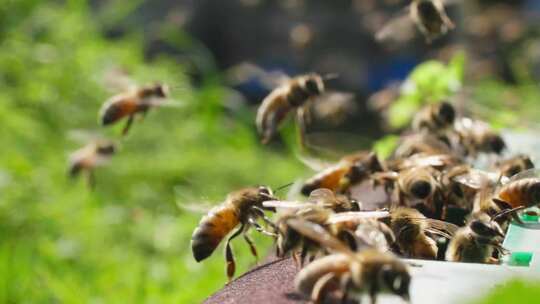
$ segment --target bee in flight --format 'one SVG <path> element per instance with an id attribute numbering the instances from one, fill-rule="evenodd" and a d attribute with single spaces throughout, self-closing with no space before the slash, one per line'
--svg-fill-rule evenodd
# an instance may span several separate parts
<path id="1" fill-rule="evenodd" d="M 393 40 L 402 41 L 410 40 L 414 35 L 414 25 L 423 34 L 427 43 L 431 43 L 435 39 L 445 34 L 455 26 L 446 13 L 445 9 L 445 5 L 451 4 L 457 0 L 412 0 L 410 4 L 407 8 L 407 14 L 395 18 L 385 25 L 381 30 L 376 33 L 376 39 L 379 41 Z"/>
<path id="2" fill-rule="evenodd" d="M 270 188 L 262 186 L 260 187 L 250 187 L 238 190 L 229 194 L 223 203 L 211 209 L 201 220 L 198 226 L 193 232 L 191 244 L 193 255 L 196 261 L 199 262 L 209 257 L 215 250 L 219 244 L 235 227 L 240 226 L 226 241 L 225 250 L 225 256 L 227 264 L 226 273 L 230 282 L 235 272 L 235 262 L 232 250 L 230 244 L 231 240 L 242 234 L 245 240 L 249 246 L 252 254 L 257 258 L 257 252 L 254 244 L 247 234 L 248 230 L 252 227 L 264 234 L 275 237 L 275 233 L 267 231 L 257 223 L 257 219 L 261 218 L 272 227 L 276 226 L 264 215 L 264 209 L 269 210 L 262 205 L 262 202 L 275 199 Z"/>
<path id="3" fill-rule="evenodd" d="M 300 233 L 327 248 L 334 253 L 318 259 L 309 264 L 299 271 L 295 279 L 295 287 L 302 294 L 308 297 L 315 303 L 321 303 L 329 293 L 337 288 L 341 291 L 342 303 L 346 303 L 349 297 L 349 291 L 357 295 L 368 291 L 372 303 L 376 303 L 376 298 L 379 293 L 390 293 L 409 301 L 409 289 L 411 278 L 408 267 L 391 253 L 381 251 L 368 245 L 358 252 L 352 251 L 349 247 L 333 236 L 324 228 L 319 225 L 298 219 L 289 220 L 289 225 Z"/>
<path id="4" fill-rule="evenodd" d="M 99 114 L 99 120 L 102 126 L 106 126 L 114 124 L 127 117 L 127 121 L 122 131 L 122 135 L 126 135 L 131 127 L 136 115 L 141 115 L 143 118 L 151 108 L 162 105 L 169 94 L 168 86 L 163 84 L 153 84 L 151 85 L 141 86 L 113 96 L 104 103 Z"/>
<path id="5" fill-rule="evenodd" d="M 330 79 L 337 77 L 333 75 L 322 76 L 316 73 L 310 73 L 285 80 L 264 99 L 258 109 L 256 119 L 256 123 L 257 129 L 262 138 L 262 143 L 267 144 L 275 135 L 280 125 L 287 116 L 289 112 L 296 111 L 296 120 L 300 131 L 301 141 L 303 141 L 303 136 L 309 116 L 307 112 L 309 101 L 325 92 L 325 82 Z"/>
<path id="6" fill-rule="evenodd" d="M 87 181 L 90 188 L 95 187 L 95 181 L 94 170 L 96 167 L 105 165 L 116 151 L 116 146 L 112 141 L 106 140 L 95 140 L 72 153 L 69 158 L 69 174 L 71 178 L 76 178 L 83 171 L 86 175 Z"/>

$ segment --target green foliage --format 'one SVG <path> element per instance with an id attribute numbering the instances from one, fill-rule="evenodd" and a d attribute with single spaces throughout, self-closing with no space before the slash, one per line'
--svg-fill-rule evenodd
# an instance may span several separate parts
<path id="1" fill-rule="evenodd" d="M 535 303 L 540 297 L 540 286 L 538 282 L 537 283 L 525 282 L 521 280 L 512 280 L 495 287 L 494 287 L 490 295 L 481 300 L 474 302 L 480 304 L 488 304 L 511 303 Z"/>
<path id="2" fill-rule="evenodd" d="M 145 62 L 141 42 L 136 38 L 108 41 L 102 37 L 85 1 L 46 2 L 10 1 L 0 7 L 0 104 L 0 137 L 2 144 L 0 159 L 0 303 L 197 303 L 226 283 L 223 256 L 220 249 L 209 259 L 200 264 L 194 263 L 189 245 L 191 233 L 201 215 L 183 212 L 177 208 L 176 201 L 194 203 L 203 201 L 218 202 L 232 189 L 261 183 L 276 186 L 291 181 L 302 172 L 302 166 L 290 158 L 260 146 L 251 122 L 253 110 L 243 105 L 237 112 L 225 114 L 223 102 L 226 91 L 212 78 L 207 79 L 200 90 L 191 90 L 180 65 L 163 56 L 152 62 Z M 144 121 L 136 121 L 129 136 L 121 141 L 121 149 L 109 166 L 97 170 L 97 189 L 89 192 L 83 180 L 69 181 L 66 172 L 68 153 L 83 144 L 69 138 L 70 131 L 78 129 L 104 132 L 110 138 L 119 138 L 121 126 L 103 130 L 97 127 L 97 113 L 102 103 L 111 93 L 105 90 L 102 80 L 106 72 L 115 67 L 126 69 L 138 83 L 162 81 L 173 86 L 173 98 L 184 103 L 182 108 L 165 108 L 151 111 Z M 236 242 L 240 274 L 254 261 L 243 242 Z M 269 247 L 270 241 L 255 235 L 261 254 Z"/>
<path id="3" fill-rule="evenodd" d="M 405 82 L 400 97 L 389 109 L 389 123 L 392 128 L 403 128 L 408 124 L 417 110 L 427 103 L 438 102 L 447 98 L 457 91 L 461 87 L 463 79 L 465 63 L 465 55 L 462 53 L 457 53 L 447 65 L 440 62 L 432 60 L 421 63 L 410 73 Z"/>

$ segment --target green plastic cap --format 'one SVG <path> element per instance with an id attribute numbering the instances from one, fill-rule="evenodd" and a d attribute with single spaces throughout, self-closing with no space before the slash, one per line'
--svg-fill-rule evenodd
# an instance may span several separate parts
<path id="1" fill-rule="evenodd" d="M 513 252 L 509 260 L 508 264 L 512 266 L 529 266 L 533 256 L 533 253 L 529 252 Z"/>

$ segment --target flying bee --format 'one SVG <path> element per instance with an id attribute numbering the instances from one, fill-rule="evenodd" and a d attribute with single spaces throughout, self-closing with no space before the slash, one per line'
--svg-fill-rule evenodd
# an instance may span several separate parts
<path id="1" fill-rule="evenodd" d="M 446 260 L 454 262 L 483 263 L 495 263 L 499 262 L 492 256 L 495 250 L 502 254 L 508 253 L 502 246 L 502 241 L 504 238 L 504 234 L 498 223 L 490 218 L 487 214 L 475 214 L 475 218 L 470 221 L 467 225 L 457 230 L 449 244 L 446 253 Z"/>
<path id="2" fill-rule="evenodd" d="M 455 121 L 454 125 L 454 129 L 457 135 L 459 143 L 464 150 L 464 154 L 470 156 L 476 156 L 479 152 L 501 154 L 506 147 L 506 144 L 503 138 L 498 133 L 491 129 L 489 125 L 485 122 L 468 118 L 460 118 Z"/>
<path id="3" fill-rule="evenodd" d="M 301 190 L 302 194 L 307 195 L 316 188 L 325 188 L 337 192 L 343 193 L 351 185 L 367 179 L 371 173 L 383 171 L 383 165 L 375 153 L 371 152 L 363 151 L 344 156 L 339 162 L 324 169 L 306 181 L 304 183 Z"/>
<path id="4" fill-rule="evenodd" d="M 424 36 L 427 43 L 431 43 L 435 39 L 445 34 L 455 26 L 446 13 L 444 6 L 457 1 L 447 0 L 413 0 L 407 9 L 407 14 L 395 18 L 385 25 L 381 30 L 376 33 L 376 39 L 379 41 L 393 40 L 402 41 L 410 40 L 414 35 L 412 29 L 414 25 Z"/>
<path id="5" fill-rule="evenodd" d="M 248 230 L 252 227 L 264 234 L 275 237 L 275 233 L 267 231 L 257 223 L 257 219 L 260 218 L 272 227 L 276 226 L 264 215 L 264 210 L 271 210 L 263 206 L 263 201 L 275 200 L 270 188 L 261 186 L 262 187 L 250 187 L 238 190 L 229 194 L 224 202 L 210 210 L 201 220 L 198 226 L 193 232 L 191 244 L 194 258 L 198 263 L 211 255 L 225 236 L 231 232 L 236 226 L 241 225 L 226 241 L 225 250 L 225 256 L 227 264 L 227 274 L 229 282 L 235 274 L 235 262 L 232 250 L 230 244 L 231 240 L 242 234 L 249 246 L 252 254 L 257 258 L 257 251 L 252 241 L 247 234 Z"/>
<path id="6" fill-rule="evenodd" d="M 522 154 L 520 154 L 515 156 L 508 159 L 497 161 L 495 165 L 496 170 L 502 175 L 507 177 L 511 177 L 523 171 L 534 168 L 534 164 L 529 156 Z"/>
<path id="7" fill-rule="evenodd" d="M 116 146 L 113 142 L 106 140 L 95 140 L 78 150 L 72 153 L 69 158 L 69 175 L 73 178 L 77 177 L 83 171 L 86 175 L 89 187 L 92 188 L 95 186 L 95 181 L 94 170 L 96 167 L 105 165 L 116 151 Z"/>
<path id="8" fill-rule="evenodd" d="M 262 138 L 262 143 L 267 144 L 275 135 L 280 124 L 286 117 L 288 113 L 294 110 L 296 111 L 296 118 L 300 131 L 301 139 L 309 116 L 306 112 L 308 108 L 308 101 L 322 94 L 325 90 L 325 81 L 334 77 L 333 75 L 322 76 L 315 73 L 310 73 L 289 79 L 284 83 L 273 90 L 262 102 L 257 112 L 256 120 L 256 124 L 258 131 Z"/>
<path id="9" fill-rule="evenodd" d="M 458 230 L 457 226 L 443 221 L 427 218 L 416 209 L 399 207 L 390 211 L 390 226 L 396 238 L 396 242 L 401 252 L 404 256 L 409 258 L 436 259 L 438 252 L 437 241 L 431 236 L 444 237 L 451 240 L 453 234 Z"/>
<path id="10" fill-rule="evenodd" d="M 335 253 L 318 259 L 309 264 L 298 273 L 295 279 L 295 286 L 298 291 L 315 303 L 320 303 L 331 292 L 337 288 L 341 293 L 342 304 L 348 301 L 350 291 L 356 295 L 368 291 L 372 303 L 376 303 L 377 294 L 384 292 L 399 296 L 405 300 L 409 301 L 409 288 L 411 277 L 407 266 L 393 255 L 387 252 L 382 252 L 374 248 L 368 248 L 354 253 L 349 247 L 333 236 L 324 228 L 319 225 L 297 219 L 289 220 L 289 225 L 302 234 Z"/>
<path id="11" fill-rule="evenodd" d="M 154 84 L 133 89 L 113 96 L 104 103 L 99 114 L 99 121 L 104 126 L 111 125 L 127 117 L 127 121 L 121 134 L 126 135 L 130 128 L 136 115 L 139 114 L 144 117 L 150 109 L 150 108 L 162 105 L 169 94 L 168 86 L 163 84 Z"/>
<path id="12" fill-rule="evenodd" d="M 431 104 L 425 107 L 418 112 L 414 117 L 412 123 L 412 130 L 416 132 L 425 131 L 437 134 L 445 131 L 447 128 L 452 127 L 456 116 L 456 110 L 450 103 L 446 102 L 440 102 L 442 103 Z"/>

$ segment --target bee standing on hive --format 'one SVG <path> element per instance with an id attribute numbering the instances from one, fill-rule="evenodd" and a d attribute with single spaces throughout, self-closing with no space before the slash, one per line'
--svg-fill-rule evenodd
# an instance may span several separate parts
<path id="1" fill-rule="evenodd" d="M 493 258 L 493 253 L 495 249 L 500 253 L 504 254 L 508 251 L 502 247 L 502 241 L 505 235 L 497 222 L 493 220 L 486 214 L 476 214 L 474 219 L 467 225 L 457 230 L 449 244 L 446 253 L 446 260 L 454 262 L 483 263 L 498 263 L 497 259 Z"/>
<path id="2" fill-rule="evenodd" d="M 249 246 L 252 254 L 257 258 L 257 253 L 254 244 L 247 234 L 249 228 L 253 227 L 261 233 L 275 237 L 275 233 L 267 231 L 257 223 L 257 219 L 261 218 L 268 224 L 275 227 L 271 221 L 265 215 L 263 209 L 267 209 L 262 204 L 264 201 L 275 200 L 270 188 L 261 186 L 262 187 L 252 187 L 246 188 L 230 193 L 224 202 L 210 210 L 201 220 L 198 226 L 193 232 L 191 244 L 193 255 L 197 262 L 204 260 L 212 254 L 219 244 L 236 226 L 241 225 L 226 241 L 225 250 L 225 256 L 227 264 L 227 274 L 229 282 L 235 274 L 235 263 L 233 253 L 230 244 L 231 240 L 242 234 Z"/>
<path id="3" fill-rule="evenodd" d="M 438 249 L 435 239 L 430 236 L 441 236 L 451 240 L 453 234 L 458 230 L 457 226 L 443 221 L 427 218 L 418 211 L 410 208 L 396 208 L 390 212 L 390 226 L 396 238 L 396 242 L 402 254 L 410 258 L 437 259 Z"/>
<path id="4" fill-rule="evenodd" d="M 106 140 L 95 140 L 78 150 L 72 153 L 69 158 L 69 174 L 71 178 L 76 178 L 83 171 L 86 175 L 89 187 L 92 188 L 95 186 L 95 182 L 94 169 L 99 166 L 105 165 L 116 151 L 116 146 L 113 142 Z"/>
<path id="5" fill-rule="evenodd" d="M 129 90 L 126 92 L 115 95 L 106 101 L 103 105 L 99 113 L 99 120 L 101 125 L 105 126 L 113 124 L 127 117 L 127 121 L 122 131 L 122 135 L 126 135 L 130 128 L 136 115 L 138 114 L 144 117 L 151 108 L 159 106 L 163 104 L 169 93 L 168 86 L 163 84 L 153 84 Z"/>
<path id="6" fill-rule="evenodd" d="M 256 122 L 257 129 L 262 138 L 261 140 L 263 144 L 267 144 L 275 135 L 281 123 L 286 117 L 288 113 L 295 110 L 297 115 L 296 119 L 302 136 L 309 116 L 306 112 L 307 110 L 306 103 L 312 98 L 321 95 L 325 90 L 325 80 L 329 79 L 334 76 L 324 76 L 314 73 L 299 76 L 289 79 L 283 84 L 274 89 L 263 101 L 257 111 Z"/>
<path id="7" fill-rule="evenodd" d="M 407 301 L 409 300 L 409 289 L 411 277 L 407 266 L 392 254 L 369 247 L 359 252 L 354 252 L 319 225 L 297 219 L 289 221 L 289 225 L 306 237 L 310 238 L 335 253 L 318 259 L 309 264 L 298 273 L 295 279 L 295 286 L 298 291 L 315 303 L 321 303 L 327 295 L 337 288 L 341 293 L 342 303 L 346 303 L 351 291 L 355 294 L 368 293 L 372 303 L 376 303 L 377 294 L 385 292 L 396 295 Z"/>
<path id="8" fill-rule="evenodd" d="M 423 34 L 427 43 L 431 43 L 435 39 L 445 34 L 455 26 L 446 13 L 444 6 L 458 1 L 452 0 L 412 0 L 407 9 L 407 14 L 402 16 L 397 17 L 392 20 L 376 33 L 376 40 L 383 41 L 391 39 L 402 40 L 407 40 L 412 36 L 411 31 L 412 25 L 415 25 L 418 30 Z"/>

